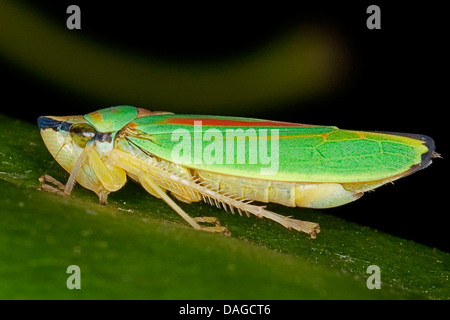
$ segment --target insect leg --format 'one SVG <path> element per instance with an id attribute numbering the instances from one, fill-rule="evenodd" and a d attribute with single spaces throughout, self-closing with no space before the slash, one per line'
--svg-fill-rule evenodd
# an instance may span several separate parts
<path id="1" fill-rule="evenodd" d="M 69 196 L 75 184 L 75 181 L 78 174 L 87 157 L 89 152 L 92 150 L 92 146 L 86 146 L 83 150 L 79 157 L 77 159 L 70 173 L 69 178 L 65 186 L 64 193 Z"/>
<path id="2" fill-rule="evenodd" d="M 87 146 L 82 152 L 77 159 L 72 167 L 70 171 L 70 175 L 66 184 L 60 182 L 54 178 L 46 174 L 42 175 L 38 180 L 42 183 L 37 189 L 58 194 L 61 195 L 66 196 L 70 195 L 72 191 L 75 184 L 76 179 L 85 179 L 87 178 L 90 182 L 89 189 L 93 191 L 98 195 L 100 204 L 106 204 L 109 191 L 105 189 L 100 181 L 95 176 L 88 178 L 83 168 L 90 153 L 95 152 L 92 146 Z M 52 184 L 56 186 L 45 183 L 47 182 Z M 81 181 L 82 186 L 83 185 L 83 181 Z"/>
<path id="3" fill-rule="evenodd" d="M 207 198 L 211 205 L 220 204 L 224 207 L 228 206 L 233 213 L 233 208 L 238 210 L 238 212 L 244 212 L 248 214 L 252 214 L 260 218 L 266 218 L 274 221 L 289 229 L 292 229 L 309 234 L 310 238 L 316 238 L 316 234 L 320 232 L 320 228 L 317 223 L 299 220 L 291 218 L 266 210 L 265 207 L 251 204 L 249 200 L 243 199 L 236 195 L 227 195 L 216 188 L 206 183 L 206 185 L 195 183 L 189 187 L 200 194 L 205 196 L 205 202 Z M 211 201 L 212 198 L 215 202 Z"/>
<path id="4" fill-rule="evenodd" d="M 40 177 L 39 180 L 42 184 L 38 188 L 38 189 L 46 191 L 55 193 L 66 196 L 70 195 L 71 192 L 75 183 L 76 176 L 77 176 L 82 166 L 86 159 L 88 154 L 92 148 L 91 146 L 86 147 L 77 159 L 70 173 L 69 179 L 65 185 L 60 182 L 54 178 L 50 176 L 45 174 Z M 44 183 L 49 182 L 57 186 L 61 190 Z"/>
<path id="5" fill-rule="evenodd" d="M 111 192 L 116 191 L 123 187 L 126 182 L 126 175 L 125 171 L 121 168 L 113 165 L 109 163 L 105 163 L 99 156 L 95 149 L 92 149 L 88 154 L 89 164 L 96 176 L 100 181 L 104 188 Z"/>
<path id="6" fill-rule="evenodd" d="M 75 183 L 76 176 L 77 176 L 82 166 L 86 159 L 89 152 L 91 151 L 92 147 L 86 147 L 77 159 L 70 173 L 69 179 L 65 185 L 60 182 L 54 178 L 50 176 L 45 174 L 40 177 L 39 180 L 42 184 L 37 189 L 42 190 L 49 192 L 51 192 L 66 196 L 70 195 L 71 192 Z M 49 182 L 57 186 L 59 188 L 52 187 L 44 182 Z"/>
<path id="7" fill-rule="evenodd" d="M 312 239 L 315 239 L 318 232 L 320 232 L 320 228 L 318 224 L 314 222 L 305 221 L 291 218 L 273 212 L 266 210 L 264 210 L 259 214 L 263 217 L 267 218 L 276 222 L 280 224 L 289 229 L 292 229 L 309 234 Z"/>
<path id="8" fill-rule="evenodd" d="M 66 196 L 67 195 L 63 192 L 65 188 L 65 185 L 61 183 L 61 182 L 49 175 L 45 174 L 40 177 L 39 178 L 39 182 L 42 183 L 38 186 L 38 190 L 54 193 L 64 196 Z M 51 184 L 49 184 L 45 183 L 47 182 Z"/>
<path id="9" fill-rule="evenodd" d="M 170 198 L 159 186 L 154 180 L 151 175 L 143 171 L 138 174 L 139 181 L 146 190 L 150 191 L 155 192 L 176 212 L 187 222 L 195 229 L 200 230 L 211 232 L 218 232 L 223 233 L 228 235 L 230 234 L 227 228 L 222 226 L 218 223 L 217 219 L 214 221 L 203 218 L 201 219 L 193 219 Z M 209 227 L 205 227 L 198 224 L 196 220 L 199 222 L 207 222 L 209 223 L 213 222 L 216 226 Z"/>

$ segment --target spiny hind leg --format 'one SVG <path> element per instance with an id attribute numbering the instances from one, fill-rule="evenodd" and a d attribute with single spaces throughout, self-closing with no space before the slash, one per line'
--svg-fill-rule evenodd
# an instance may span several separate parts
<path id="1" fill-rule="evenodd" d="M 248 200 L 244 199 L 234 198 L 231 196 L 222 194 L 218 194 L 219 202 L 226 203 L 233 213 L 233 208 L 236 208 L 241 214 L 241 210 L 242 211 L 248 214 L 246 215 L 252 214 L 260 218 L 266 218 L 276 222 L 288 229 L 293 229 L 302 232 L 307 233 L 313 240 L 320 231 L 320 227 L 317 223 L 299 220 L 288 217 L 266 210 L 264 206 L 259 206 L 251 204 Z"/>
<path id="2" fill-rule="evenodd" d="M 315 239 L 318 232 L 320 232 L 320 228 L 318 224 L 314 222 L 311 222 L 295 219 L 282 215 L 267 210 L 262 206 L 258 206 L 247 203 L 243 203 L 240 205 L 235 206 L 241 210 L 254 215 L 259 218 L 266 218 L 278 223 L 288 229 L 292 229 L 296 230 L 300 232 L 306 233 L 313 239 Z"/>
<path id="3" fill-rule="evenodd" d="M 264 206 L 260 206 L 252 204 L 252 200 L 241 198 L 241 196 L 233 194 L 233 189 L 230 194 L 227 190 L 217 190 L 212 183 L 205 182 L 203 186 L 199 186 L 199 188 L 204 188 L 208 190 L 201 193 L 205 195 L 205 202 L 208 202 L 212 205 L 216 204 L 219 208 L 221 204 L 225 209 L 229 208 L 233 214 L 235 209 L 237 209 L 239 213 L 245 212 L 247 215 L 252 214 L 259 218 L 266 218 L 278 223 L 286 228 L 295 230 L 306 233 L 312 238 L 316 238 L 316 234 L 320 232 L 320 228 L 317 223 L 299 220 L 288 217 L 266 210 Z"/>
<path id="4" fill-rule="evenodd" d="M 176 212 L 188 223 L 195 229 L 210 232 L 216 232 L 223 233 L 227 235 L 231 235 L 229 231 L 226 227 L 220 225 L 220 223 L 217 218 L 211 217 L 202 217 L 192 218 L 169 197 L 166 193 L 155 181 L 150 174 L 143 171 L 138 174 L 139 181 L 146 190 L 151 194 L 156 193 L 161 198 Z M 203 226 L 198 223 L 207 223 L 214 224 L 214 226 Z"/>

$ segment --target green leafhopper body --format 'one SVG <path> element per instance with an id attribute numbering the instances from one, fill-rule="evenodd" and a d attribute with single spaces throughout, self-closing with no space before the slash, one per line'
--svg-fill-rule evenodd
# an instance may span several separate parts
<path id="1" fill-rule="evenodd" d="M 107 195 L 122 188 L 128 177 L 139 182 L 151 194 L 162 199 L 196 229 L 217 232 L 229 232 L 213 217 L 192 218 L 184 212 L 168 194 L 187 203 L 203 200 L 224 209 L 271 219 L 286 227 L 308 233 L 313 239 L 320 230 L 318 224 L 286 217 L 269 211 L 251 202 L 272 202 L 294 207 L 327 208 L 343 205 L 359 198 L 366 192 L 427 167 L 436 155 L 433 140 L 425 135 L 343 130 L 333 126 L 309 125 L 238 117 L 193 115 L 179 115 L 166 112 L 154 112 L 130 106 L 119 106 L 99 110 L 83 116 L 39 117 L 38 122 L 43 139 L 52 156 L 70 175 L 66 185 L 59 184 L 59 193 L 70 194 L 75 181 L 98 194 L 101 203 L 106 203 Z M 52 192 L 58 190 L 44 183 L 41 187 Z M 57 183 L 50 177 L 44 176 L 43 180 Z M 213 226 L 205 226 L 198 224 L 206 222 Z"/>

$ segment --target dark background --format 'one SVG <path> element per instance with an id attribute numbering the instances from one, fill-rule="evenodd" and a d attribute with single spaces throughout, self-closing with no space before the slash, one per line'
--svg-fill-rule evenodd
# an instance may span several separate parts
<path id="1" fill-rule="evenodd" d="M 443 8 L 430 2 L 418 4 L 388 1 L 333 3 L 257 4 L 249 5 L 225 3 L 181 6 L 175 2 L 165 7 L 129 1 L 120 4 L 80 1 L 74 2 L 30 1 L 29 6 L 66 28 L 66 7 L 71 4 L 79 4 L 82 14 L 82 29 L 77 31 L 79 36 L 131 53 L 171 61 L 213 62 L 240 56 L 261 46 L 289 28 L 305 22 L 329 27 L 339 33 L 352 57 L 347 75 L 337 87 L 322 95 L 314 96 L 260 110 L 254 107 L 227 115 L 251 115 L 251 117 L 304 123 L 333 125 L 348 129 L 420 133 L 434 137 L 438 151 L 444 158 L 435 160 L 431 167 L 367 195 L 360 200 L 345 206 L 329 210 L 328 213 L 408 239 L 449 251 L 447 200 L 450 196 L 446 184 L 448 173 L 447 115 L 444 108 L 448 103 L 444 96 L 447 90 L 445 74 L 448 51 L 444 47 L 449 38 L 444 32 L 445 18 Z M 64 115 L 106 107 L 98 97 L 80 96 L 67 89 L 53 85 L 8 62 L 0 56 L 0 67 L 2 80 L 0 109 L 2 113 L 31 122 L 41 115 L 55 114 Z M 366 25 L 366 9 L 371 3 L 381 7 L 381 30 L 367 30 Z"/>

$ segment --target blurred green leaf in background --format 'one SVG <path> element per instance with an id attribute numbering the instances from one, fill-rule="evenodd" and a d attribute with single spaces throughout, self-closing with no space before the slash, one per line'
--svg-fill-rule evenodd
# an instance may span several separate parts
<path id="1" fill-rule="evenodd" d="M 231 112 L 253 107 L 264 108 L 320 94 L 335 86 L 343 78 L 348 67 L 348 54 L 343 43 L 334 32 L 310 25 L 299 26 L 275 39 L 261 48 L 232 59 L 224 59 L 220 61 L 200 62 L 166 61 L 140 55 L 133 55 L 122 48 L 118 49 L 94 42 L 55 24 L 38 12 L 29 9 L 26 5 L 11 1 L 3 1 L 0 19 L 9 28 L 0 28 L 0 54 L 16 65 L 54 85 L 64 87 L 74 94 L 91 95 L 102 101 L 102 105 L 132 104 L 150 109 L 163 108 L 180 113 L 189 113 L 193 110 L 199 113 Z M 141 39 L 146 42 L 152 39 Z"/>

